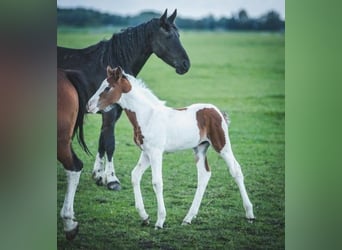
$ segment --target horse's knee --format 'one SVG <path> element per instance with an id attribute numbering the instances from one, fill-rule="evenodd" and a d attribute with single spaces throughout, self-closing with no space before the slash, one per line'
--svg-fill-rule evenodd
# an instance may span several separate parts
<path id="1" fill-rule="evenodd" d="M 141 179 L 141 175 L 140 171 L 136 168 L 134 168 L 131 173 L 131 182 L 133 186 L 137 185 L 139 184 Z"/>
<path id="2" fill-rule="evenodd" d="M 73 155 L 73 161 L 74 165 L 73 163 L 74 168 L 71 170 L 79 172 L 80 171 L 83 169 L 83 163 L 74 153 Z"/>
<path id="3" fill-rule="evenodd" d="M 152 184 L 154 191 L 158 193 L 158 192 L 162 192 L 163 186 L 163 181 L 161 180 L 152 180 Z"/>

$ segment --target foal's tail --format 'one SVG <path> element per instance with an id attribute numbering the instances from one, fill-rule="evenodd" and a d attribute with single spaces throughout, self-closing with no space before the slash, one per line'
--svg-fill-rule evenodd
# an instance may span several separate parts
<path id="1" fill-rule="evenodd" d="M 84 116 L 86 112 L 86 105 L 89 98 L 85 88 L 86 84 L 86 80 L 84 76 L 80 71 L 70 70 L 65 70 L 66 74 L 67 77 L 75 88 L 78 94 L 79 102 L 79 108 L 77 116 L 76 123 L 74 128 L 73 135 L 77 134 L 77 139 L 79 143 L 82 148 L 88 155 L 92 155 L 85 142 L 83 128 Z"/>
<path id="2" fill-rule="evenodd" d="M 228 127 L 230 124 L 230 119 L 228 113 L 224 111 L 220 110 L 221 113 L 227 124 Z"/>

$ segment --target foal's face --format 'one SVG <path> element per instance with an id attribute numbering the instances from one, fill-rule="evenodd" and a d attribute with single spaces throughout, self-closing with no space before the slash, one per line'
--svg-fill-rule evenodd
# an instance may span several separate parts
<path id="1" fill-rule="evenodd" d="M 131 86 L 128 80 L 123 74 L 121 67 L 116 67 L 118 68 L 113 69 L 108 66 L 107 69 L 107 78 L 102 84 L 98 90 L 88 102 L 88 111 L 94 113 L 99 111 L 103 111 L 107 112 L 111 110 L 113 104 L 117 103 L 120 100 L 122 93 L 126 93 L 131 90 Z"/>
<path id="2" fill-rule="evenodd" d="M 184 74 L 189 70 L 190 66 L 190 61 L 187 54 L 182 45 L 179 38 L 179 34 L 174 22 L 177 13 L 176 9 L 171 16 L 167 18 L 167 11 L 160 17 L 159 21 L 160 27 L 158 31 L 154 33 L 152 40 L 152 49 L 155 54 L 165 62 L 176 69 L 177 74 Z"/>

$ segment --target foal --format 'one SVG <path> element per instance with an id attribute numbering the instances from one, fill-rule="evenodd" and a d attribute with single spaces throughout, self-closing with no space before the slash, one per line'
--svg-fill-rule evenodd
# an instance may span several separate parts
<path id="1" fill-rule="evenodd" d="M 162 164 L 162 157 L 164 152 L 170 152 L 192 148 L 195 152 L 198 175 L 197 189 L 191 206 L 182 224 L 190 224 L 193 218 L 197 215 L 202 198 L 211 175 L 206 156 L 210 143 L 228 165 L 230 173 L 234 178 L 239 188 L 247 218 L 251 220 L 255 218 L 253 212 L 253 207 L 248 197 L 244 182 L 244 178 L 239 164 L 233 154 L 228 134 L 228 124 L 221 112 L 213 104 L 194 104 L 182 109 L 175 109 L 166 106 L 144 86 L 142 82 L 127 74 L 119 67 L 112 69 L 108 66 L 107 71 L 108 78 L 104 80 L 101 86 L 88 103 L 88 111 L 94 113 L 100 110 L 108 111 L 114 103 L 118 103 L 125 111 L 134 128 L 134 141 L 142 151 L 138 162 L 132 173 L 132 181 L 135 199 L 135 205 L 144 224 L 149 224 L 149 217 L 145 210 L 140 187 L 141 178 L 146 169 L 151 165 L 153 188 L 157 198 L 158 210 L 158 218 L 154 228 L 162 228 L 166 217 L 163 195 Z"/>

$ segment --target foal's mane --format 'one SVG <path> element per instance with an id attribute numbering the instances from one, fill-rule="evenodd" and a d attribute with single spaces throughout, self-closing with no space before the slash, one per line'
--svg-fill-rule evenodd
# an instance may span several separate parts
<path id="1" fill-rule="evenodd" d="M 141 92 L 142 94 L 154 104 L 160 106 L 165 106 L 166 101 L 163 101 L 158 98 L 146 85 L 143 81 L 144 80 L 138 79 L 126 73 L 123 73 L 126 78 L 128 79 L 131 84 L 133 88 L 137 89 L 137 91 Z"/>

